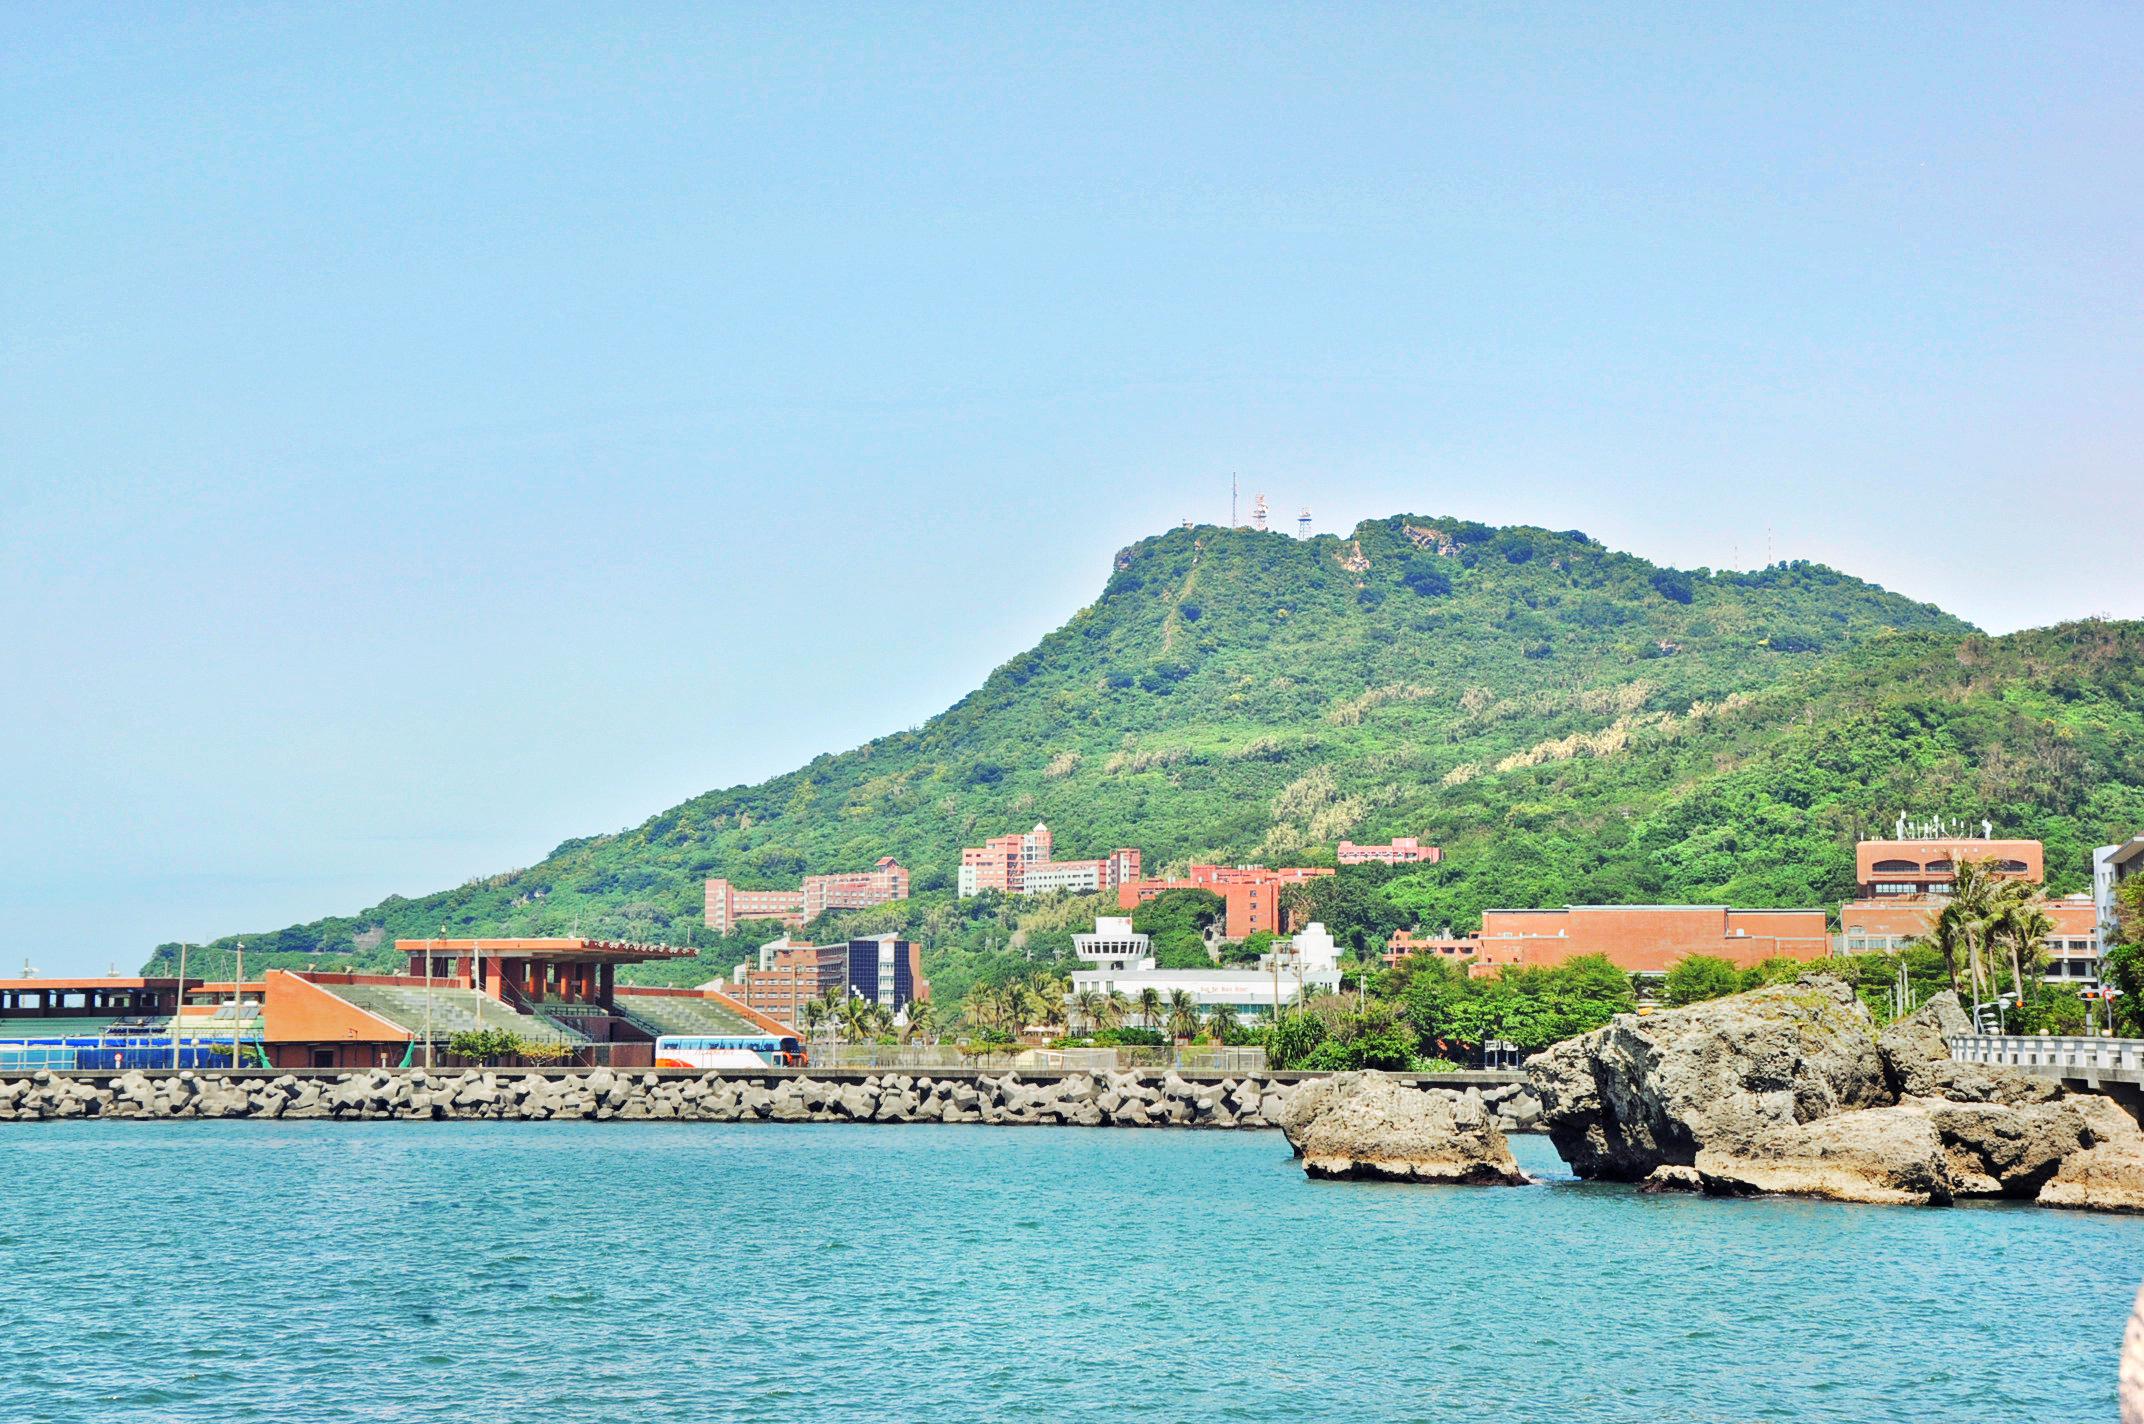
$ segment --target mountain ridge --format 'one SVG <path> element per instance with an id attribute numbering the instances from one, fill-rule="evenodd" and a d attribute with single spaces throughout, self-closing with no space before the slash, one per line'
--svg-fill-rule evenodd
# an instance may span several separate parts
<path id="1" fill-rule="evenodd" d="M 1769 757 L 1805 740 L 1793 722 L 1857 727 L 1877 764 L 1862 768 L 1861 825 L 1881 825 L 1926 777 L 1901 777 L 1901 728 L 1868 725 L 1872 704 L 1900 702 L 1870 681 L 1923 694 L 1936 763 L 1974 747 L 1998 688 L 1970 688 L 1971 717 L 1956 717 L 1944 673 L 1968 646 L 1990 667 L 2017 664 L 2034 689 L 2053 678 L 2034 639 L 2112 637 L 2115 695 L 2140 666 L 2135 625 L 2089 624 L 1993 639 L 1947 613 L 1818 564 L 1786 563 L 1747 573 L 1673 569 L 1604 547 L 1578 532 L 1400 514 L 1313 539 L 1212 526 L 1173 529 L 1118 550 L 1101 595 L 932 719 L 765 780 L 702 793 L 617 832 L 566 840 L 535 866 L 245 939 L 251 954 L 377 962 L 395 934 L 580 932 L 697 942 L 700 881 L 717 873 L 746 886 L 793 885 L 798 874 L 860 868 L 890 852 L 915 872 L 917 917 L 946 902 L 960 846 L 1047 819 L 1065 856 L 1139 845 L 1156 868 L 1196 859 L 1329 859 L 1332 840 L 1418 833 L 1448 843 L 1452 860 L 1410 881 L 1413 911 L 1462 923 L 1488 902 L 1729 892 L 1751 904 L 1832 890 L 1848 835 L 1835 786 L 1806 806 L 1824 837 L 1806 874 L 1782 867 L 1779 836 L 1760 834 L 1776 811 L 1720 802 L 1742 766 L 1768 765 L 1786 786 L 1799 774 Z M 2057 709 L 2044 708 L 1989 741 L 2016 765 L 2033 764 Z M 1711 820 L 1668 842 L 1660 818 L 1706 804 Z M 1952 767 L 1923 790 L 1954 796 L 2018 789 L 1969 787 Z M 2055 814 L 2025 790 L 2013 809 L 2027 819 Z M 2121 754 L 2096 742 L 2082 762 L 2111 769 Z M 2071 820 L 2103 813 L 2064 803 Z M 713 964 L 736 946 L 709 946 Z"/>

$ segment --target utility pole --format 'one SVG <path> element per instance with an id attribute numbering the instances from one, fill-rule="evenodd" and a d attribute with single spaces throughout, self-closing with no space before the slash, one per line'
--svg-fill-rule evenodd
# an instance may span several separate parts
<path id="1" fill-rule="evenodd" d="M 180 1031 L 182 1026 L 186 988 L 187 944 L 182 941 L 179 956 L 178 981 L 172 1022 L 173 1054 L 172 1066 L 175 1071 L 181 1067 Z"/>
<path id="2" fill-rule="evenodd" d="M 427 946 L 425 970 L 425 1063 L 428 1070 L 435 1066 L 433 1042 L 433 988 L 434 956 L 437 945 L 437 941 Z M 442 922 L 440 939 L 445 938 L 445 926 Z"/>
<path id="3" fill-rule="evenodd" d="M 237 942 L 235 976 L 234 980 L 232 1060 L 231 1069 L 235 1072 L 239 1064 L 243 995 L 243 940 Z"/>

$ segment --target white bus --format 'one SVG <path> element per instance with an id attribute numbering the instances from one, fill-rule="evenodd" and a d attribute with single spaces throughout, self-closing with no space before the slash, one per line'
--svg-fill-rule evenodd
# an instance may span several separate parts
<path id="1" fill-rule="evenodd" d="M 744 1069 L 806 1066 L 806 1053 L 799 1039 L 793 1036 L 770 1034 L 740 1034 L 736 1035 L 661 1035 L 655 1040 L 654 1065 L 659 1068 Z"/>

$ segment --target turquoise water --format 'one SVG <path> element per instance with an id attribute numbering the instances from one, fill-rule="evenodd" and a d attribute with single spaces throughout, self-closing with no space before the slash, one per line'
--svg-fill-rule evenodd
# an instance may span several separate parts
<path id="1" fill-rule="evenodd" d="M 2144 1268 L 2144 1220 L 2012 1208 L 1936 1211 L 1663 1197 L 1569 1182 L 1544 1140 L 1519 1140 L 1522 1163 L 1559 1180 L 1528 1190 L 1307 1183 L 1277 1134 L 828 1125 L 88 1123 L 1 1127 L 0 1420 L 609 1421 L 1010 1419 L 1660 1421 L 2111 1420 L 2119 1331 Z"/>

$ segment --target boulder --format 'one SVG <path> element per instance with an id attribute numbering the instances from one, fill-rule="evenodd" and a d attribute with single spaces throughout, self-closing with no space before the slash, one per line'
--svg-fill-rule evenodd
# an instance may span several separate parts
<path id="1" fill-rule="evenodd" d="M 2144 1212 L 2144 1150 L 2131 1143 L 2106 1143 L 2068 1156 L 2037 1197 L 2038 1205 L 2127 1212 Z"/>
<path id="2" fill-rule="evenodd" d="M 2096 1139 L 2084 1112 L 2073 1099 L 2010 1105 L 1994 1102 L 1955 1102 L 1945 1099 L 1912 1098 L 1904 1105 L 1929 1117 L 1945 1149 L 1948 1175 L 1954 1196 L 2004 1197 L 2029 1200 L 2037 1197 L 2068 1155 L 2093 1146 Z"/>
<path id="3" fill-rule="evenodd" d="M 1946 990 L 1882 1031 L 1876 1040 L 1893 1093 L 1901 1097 L 1938 1098 L 1959 1102 L 2030 1103 L 2052 1101 L 2062 1095 L 2059 1083 L 2002 1067 L 1954 1061 L 1949 1040 L 1973 1032 L 1956 992 Z"/>
<path id="4" fill-rule="evenodd" d="M 2066 1105 L 2083 1121 L 2088 1140 L 2083 1149 L 2068 1155 L 2037 1197 L 2039 1205 L 2133 1212 L 2144 1211 L 2144 1130 L 2109 1098 L 2094 1094 L 2078 1094 L 2066 1100 Z"/>
<path id="5" fill-rule="evenodd" d="M 1581 1177 L 1643 1182 L 1661 1164 L 1692 1165 L 1705 1147 L 1740 1157 L 1784 1129 L 1853 1109 L 1886 1105 L 1894 1101 L 1865 1008 L 1844 981 L 1813 973 L 1797 981 L 1647 1016 L 1624 1015 L 1602 1029 L 1556 1045 L 1528 1062 L 1529 1084 L 1540 1105 L 1541 1121 L 1560 1154 Z"/>
<path id="6" fill-rule="evenodd" d="M 1930 1117 L 1910 1106 L 1863 1110 L 1781 1125 L 1754 1142 L 1739 1143 L 1735 1148 L 1705 1147 L 1698 1151 L 1694 1165 L 1706 1191 L 1715 1194 L 1779 1193 L 1874 1204 L 1947 1205 L 1952 1195 L 1943 1143 Z"/>
<path id="7" fill-rule="evenodd" d="M 1405 1086 L 1379 1072 L 1337 1074 L 1323 1093 L 1296 1095 L 1310 1100 L 1301 1112 L 1291 1100 L 1283 1128 L 1309 1176 L 1320 1178 L 1360 1178 L 1485 1185 L 1518 1185 L 1526 1182 L 1490 1112 L 1478 1094 Z"/>

